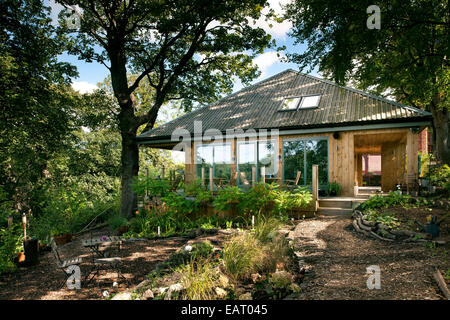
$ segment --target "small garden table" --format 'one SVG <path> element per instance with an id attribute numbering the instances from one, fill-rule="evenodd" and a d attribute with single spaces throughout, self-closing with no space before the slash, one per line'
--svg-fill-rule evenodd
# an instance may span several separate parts
<path id="1" fill-rule="evenodd" d="M 117 236 L 101 236 L 103 237 L 94 238 L 82 241 L 82 246 L 88 248 L 92 252 L 96 254 L 101 257 L 105 257 L 105 251 L 100 249 L 102 248 L 107 248 L 105 249 L 117 247 L 120 252 L 120 247 L 122 243 L 122 238 Z"/>

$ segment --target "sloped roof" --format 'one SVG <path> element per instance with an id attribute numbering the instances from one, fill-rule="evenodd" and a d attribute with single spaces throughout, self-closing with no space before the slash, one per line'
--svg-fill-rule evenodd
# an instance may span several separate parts
<path id="1" fill-rule="evenodd" d="M 419 120 L 428 120 L 432 117 L 430 113 L 348 87 L 343 87 L 329 81 L 288 69 L 269 78 L 241 90 L 204 107 L 198 109 L 144 133 L 137 137 L 139 141 L 152 140 L 170 137 L 173 131 L 177 129 L 186 129 L 193 134 L 194 130 L 194 121 L 202 121 L 202 127 L 203 131 L 214 128 L 224 132 L 228 129 L 272 129 L 277 128 L 282 129 L 347 126 L 348 125 L 361 125 L 369 123 L 400 122 Z M 320 94 L 321 98 L 317 108 L 294 111 L 279 111 L 283 99 L 289 97 L 310 95 Z"/>

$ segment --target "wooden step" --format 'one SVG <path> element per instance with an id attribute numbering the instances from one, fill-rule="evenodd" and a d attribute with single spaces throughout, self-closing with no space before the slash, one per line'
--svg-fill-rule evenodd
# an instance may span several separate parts
<path id="1" fill-rule="evenodd" d="M 354 210 L 346 208 L 326 207 L 321 207 L 318 209 L 318 213 L 319 215 L 334 216 L 340 216 L 344 215 L 347 216 L 351 216 L 351 215 L 353 211 Z"/>
<path id="2" fill-rule="evenodd" d="M 351 209 L 352 207 L 352 200 L 345 199 L 341 199 L 335 198 L 337 199 L 319 199 L 319 207 L 322 208 L 334 208 Z"/>

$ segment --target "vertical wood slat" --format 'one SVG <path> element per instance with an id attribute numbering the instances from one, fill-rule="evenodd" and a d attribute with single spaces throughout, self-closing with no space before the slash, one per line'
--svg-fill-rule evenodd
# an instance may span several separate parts
<path id="1" fill-rule="evenodd" d="M 312 168 L 312 189 L 313 201 L 314 211 L 317 211 L 318 207 L 318 188 L 319 184 L 318 175 L 318 165 L 313 165 Z"/>
<path id="2" fill-rule="evenodd" d="M 211 166 L 209 169 L 209 183 L 210 191 L 213 191 L 213 169 Z"/>
<path id="3" fill-rule="evenodd" d="M 254 186 L 256 182 L 256 166 L 252 166 L 252 186 Z"/>
<path id="4" fill-rule="evenodd" d="M 407 158 L 407 174 L 410 178 L 413 175 L 417 176 L 418 174 L 418 155 L 417 157 L 418 143 L 417 134 L 415 134 L 410 131 L 408 131 L 407 136 L 406 152 Z M 406 181 L 409 183 L 412 181 Z"/>

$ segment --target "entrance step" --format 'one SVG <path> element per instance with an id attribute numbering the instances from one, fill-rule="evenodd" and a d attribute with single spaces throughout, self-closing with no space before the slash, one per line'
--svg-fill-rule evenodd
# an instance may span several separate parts
<path id="1" fill-rule="evenodd" d="M 328 207 L 319 207 L 318 212 L 316 212 L 320 215 L 331 216 L 349 216 L 352 214 L 353 210 L 348 208 Z"/>
<path id="2" fill-rule="evenodd" d="M 330 197 L 326 198 L 319 198 L 318 201 L 319 206 L 318 210 L 318 214 L 327 215 L 351 215 L 354 209 L 360 205 L 360 203 L 364 202 L 367 198 L 363 197 L 353 198 L 355 197 Z"/>

